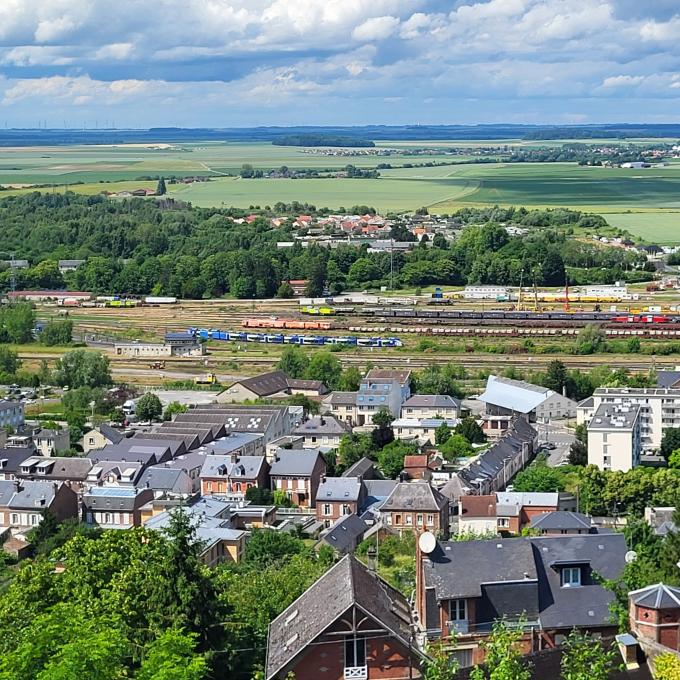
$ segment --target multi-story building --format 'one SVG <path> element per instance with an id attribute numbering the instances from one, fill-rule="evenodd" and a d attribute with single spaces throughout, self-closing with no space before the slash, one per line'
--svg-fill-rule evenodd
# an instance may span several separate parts
<path id="1" fill-rule="evenodd" d="M 47 481 L 14 480 L 16 481 L 0 481 L 0 526 L 20 530 L 35 527 L 42 521 L 43 513 L 49 509 L 55 516 L 58 521 L 78 517 L 78 500 L 76 492 L 67 484 Z"/>
<path id="2" fill-rule="evenodd" d="M 356 424 L 360 426 L 372 424 L 372 418 L 379 409 L 388 409 L 394 418 L 400 417 L 402 405 L 411 395 L 410 381 L 411 377 L 410 371 L 371 369 L 361 383 L 356 399 L 357 410 L 356 415 Z"/>
<path id="3" fill-rule="evenodd" d="M 43 428 L 33 436 L 33 440 L 39 455 L 48 456 L 54 456 L 60 451 L 67 451 L 70 447 L 70 434 L 68 429 L 64 429 L 56 430 Z"/>
<path id="4" fill-rule="evenodd" d="M 318 520 L 328 527 L 341 517 L 347 516 L 354 513 L 359 514 L 366 495 L 366 489 L 360 477 L 322 477 L 316 495 L 316 512 Z"/>
<path id="5" fill-rule="evenodd" d="M 636 405 L 640 407 L 639 419 L 640 423 L 640 433 L 642 450 L 654 450 L 660 447 L 664 430 L 668 428 L 680 427 L 680 389 L 652 388 L 602 388 L 595 390 L 593 396 L 579 403 L 577 410 L 577 423 L 582 424 L 588 424 L 602 404 L 614 406 Z"/>
<path id="6" fill-rule="evenodd" d="M 395 438 L 399 439 L 416 441 L 420 445 L 424 445 L 429 444 L 434 445 L 435 441 L 435 434 L 437 430 L 442 424 L 446 424 L 449 428 L 454 429 L 461 421 L 457 419 L 425 418 L 421 419 L 407 417 L 403 417 L 393 421 L 392 426 Z"/>
<path id="7" fill-rule="evenodd" d="M 461 405 L 460 401 L 448 395 L 435 395 L 415 394 L 410 397 L 402 404 L 401 417 L 411 419 L 459 419 L 461 415 Z"/>
<path id="8" fill-rule="evenodd" d="M 407 530 L 419 533 L 429 531 L 446 538 L 449 534 L 449 500 L 428 483 L 420 481 L 398 483 L 379 508 L 380 517 L 387 526 L 400 533 Z"/>
<path id="9" fill-rule="evenodd" d="M 87 524 L 107 529 L 126 529 L 142 525 L 142 507 L 154 499 L 154 492 L 150 489 L 140 489 L 110 486 L 100 487 L 95 486 L 84 494 L 82 501 L 84 520 Z"/>
<path id="10" fill-rule="evenodd" d="M 612 404 L 602 403 L 596 410 L 587 427 L 588 441 L 588 463 L 594 465 L 603 470 L 627 471 L 639 465 L 641 460 L 642 443 L 641 434 L 641 406 L 632 403 Z"/>
<path id="11" fill-rule="evenodd" d="M 309 448 L 325 447 L 338 448 L 341 438 L 350 433 L 351 429 L 347 423 L 331 416 L 315 416 L 307 420 L 303 423 L 294 431 L 293 435 L 303 437 L 303 448 Z"/>
<path id="12" fill-rule="evenodd" d="M 11 428 L 15 430 L 21 427 L 24 423 L 24 407 L 22 403 L 13 401 L 0 400 L 0 428 Z"/>
<path id="13" fill-rule="evenodd" d="M 326 472 L 326 463 L 319 450 L 304 449 L 306 450 L 280 450 L 271 466 L 270 473 L 271 489 L 275 491 L 283 491 L 294 504 L 303 507 L 315 507 L 318 489 L 322 478 Z"/>
<path id="14" fill-rule="evenodd" d="M 206 455 L 200 474 L 202 495 L 244 495 L 249 488 L 267 488 L 269 465 L 264 456 L 242 456 L 235 453 L 228 455 Z"/>

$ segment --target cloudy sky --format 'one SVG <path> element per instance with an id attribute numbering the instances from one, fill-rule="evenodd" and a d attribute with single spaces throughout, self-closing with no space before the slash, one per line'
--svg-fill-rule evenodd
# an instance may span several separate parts
<path id="1" fill-rule="evenodd" d="M 31 127 L 43 122 L 52 127 L 112 124 L 139 127 L 161 125 L 220 126 L 312 124 L 525 122 L 530 123 L 632 122 L 680 122 L 680 2 L 671 0 L 152 0 L 0 0 L 0 125 Z"/>

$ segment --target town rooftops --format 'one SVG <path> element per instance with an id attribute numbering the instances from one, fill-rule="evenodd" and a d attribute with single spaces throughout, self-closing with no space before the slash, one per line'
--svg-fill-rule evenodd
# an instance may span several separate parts
<path id="1" fill-rule="evenodd" d="M 36 449 L 33 447 L 8 447 L 0 449 L 0 474 L 6 475 L 11 474 L 16 474 L 19 470 L 22 463 L 28 458 L 36 454 Z"/>
<path id="2" fill-rule="evenodd" d="M 357 392 L 348 392 L 334 391 L 324 398 L 324 403 L 338 406 L 343 405 L 351 406 L 356 404 L 357 398 Z"/>
<path id="3" fill-rule="evenodd" d="M 266 459 L 262 456 L 211 455 L 207 455 L 200 474 L 201 478 L 222 477 L 230 477 L 246 479 L 257 479 L 262 472 L 264 465 L 266 465 Z"/>
<path id="4" fill-rule="evenodd" d="M 629 593 L 629 597 L 634 604 L 651 609 L 675 609 L 680 608 L 680 588 L 672 587 L 662 583 L 658 583 Z"/>
<path id="5" fill-rule="evenodd" d="M 311 435 L 315 434 L 337 436 L 341 436 L 350 432 L 351 428 L 345 423 L 331 416 L 314 416 L 303 423 L 293 433 L 297 435 Z"/>
<path id="6" fill-rule="evenodd" d="M 381 511 L 404 510 L 438 512 L 448 504 L 448 499 L 444 496 L 427 482 L 400 482 L 395 487 L 380 508 Z"/>
<path id="7" fill-rule="evenodd" d="M 328 477 L 323 479 L 318 488 L 316 498 L 317 502 L 358 502 L 362 489 L 362 483 L 358 478 L 348 477 Z"/>
<path id="8" fill-rule="evenodd" d="M 77 481 L 86 479 L 92 466 L 92 461 L 86 458 L 74 457 L 55 457 L 31 456 L 22 462 L 19 471 L 21 475 L 32 475 L 38 477 L 42 475 L 65 480 L 72 480 Z"/>
<path id="9" fill-rule="evenodd" d="M 43 481 L 33 480 L 29 481 L 23 480 L 21 482 L 9 481 L 0 481 L 0 506 L 15 509 L 38 510 L 41 508 L 48 508 L 54 499 L 56 492 L 60 485 L 51 481 Z"/>
<path id="10" fill-rule="evenodd" d="M 555 492 L 513 492 L 504 491 L 496 493 L 496 497 L 498 506 L 539 507 L 552 507 L 557 508 L 559 504 L 559 493 Z"/>
<path id="11" fill-rule="evenodd" d="M 591 518 L 581 513 L 566 511 L 553 511 L 534 516 L 531 521 L 531 528 L 546 531 L 558 531 L 579 530 L 587 532 L 592 529 L 592 522 Z"/>
<path id="12" fill-rule="evenodd" d="M 155 491 L 169 492 L 180 494 L 186 494 L 190 493 L 191 487 L 191 480 L 187 473 L 181 469 L 166 468 L 161 465 L 159 466 L 153 466 L 146 469 L 139 480 L 138 485 L 143 488 L 149 488 Z"/>
<path id="13" fill-rule="evenodd" d="M 657 371 L 657 387 L 662 388 L 677 388 L 680 381 L 680 370 L 675 370 L 671 371 Z"/>
<path id="14" fill-rule="evenodd" d="M 281 392 L 288 391 L 288 378 L 285 372 L 281 371 L 273 371 L 249 378 L 243 379 L 233 384 L 238 384 L 261 397 L 268 396 Z"/>
<path id="15" fill-rule="evenodd" d="M 448 395 L 437 395 L 415 394 L 408 399 L 403 403 L 402 408 L 431 408 L 456 409 L 460 409 L 460 401 Z"/>
<path id="16" fill-rule="evenodd" d="M 378 478 L 382 477 L 377 472 L 374 461 L 366 457 L 362 457 L 341 474 L 344 477 L 357 477 L 359 476 L 364 477 Z"/>
<path id="17" fill-rule="evenodd" d="M 552 390 L 521 381 L 489 375 L 487 381 L 486 389 L 478 399 L 483 402 L 511 410 L 520 413 L 530 413 L 547 399 L 555 394 Z"/>
<path id="18" fill-rule="evenodd" d="M 321 535 L 321 540 L 329 545 L 341 554 L 345 554 L 351 551 L 358 542 L 361 541 L 367 529 L 367 524 L 358 517 L 355 513 L 341 517 L 325 532 Z"/>
<path id="19" fill-rule="evenodd" d="M 638 418 L 641 406 L 634 404 L 612 404 L 602 403 L 595 412 L 588 426 L 588 430 L 632 430 Z"/>
<path id="20" fill-rule="evenodd" d="M 149 489 L 141 489 L 114 487 L 93 487 L 83 495 L 83 504 L 85 508 L 93 511 L 102 510 L 116 512 L 130 512 L 135 510 L 153 498 L 153 492 Z"/>
<path id="21" fill-rule="evenodd" d="M 471 495 L 460 498 L 460 515 L 470 518 L 488 517 L 489 518 L 496 517 L 496 495 L 480 496 Z"/>
<path id="22" fill-rule="evenodd" d="M 116 444 L 122 441 L 126 437 L 123 433 L 116 429 L 106 424 L 103 423 L 97 427 L 102 436 L 103 436 L 109 441 Z"/>
<path id="23" fill-rule="evenodd" d="M 310 476 L 313 472 L 318 460 L 322 457 L 319 449 L 295 450 L 285 450 L 281 449 L 276 453 L 276 458 L 272 464 L 270 472 L 270 476 Z"/>
<path id="24" fill-rule="evenodd" d="M 382 369 L 372 368 L 365 376 L 364 380 L 371 381 L 395 381 L 401 384 L 406 384 L 410 380 L 411 372 L 410 370 L 402 370 Z"/>
<path id="25" fill-rule="evenodd" d="M 324 574 L 270 624 L 268 639 L 265 679 L 272 680 L 308 648 L 314 640 L 353 606 L 357 606 L 365 615 L 371 617 L 408 648 L 410 637 L 410 623 L 409 606 L 403 595 L 394 589 L 351 555 L 347 555 Z"/>

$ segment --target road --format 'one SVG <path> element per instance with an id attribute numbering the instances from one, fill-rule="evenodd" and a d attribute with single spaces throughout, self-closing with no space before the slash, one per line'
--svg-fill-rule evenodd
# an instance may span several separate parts
<path id="1" fill-rule="evenodd" d="M 556 445 L 556 448 L 548 451 L 548 458 L 547 462 L 549 466 L 555 467 L 568 458 L 571 445 L 575 438 L 572 430 L 567 429 L 561 421 L 556 421 L 548 424 L 538 423 L 534 425 L 539 433 L 539 442 L 548 442 Z"/>

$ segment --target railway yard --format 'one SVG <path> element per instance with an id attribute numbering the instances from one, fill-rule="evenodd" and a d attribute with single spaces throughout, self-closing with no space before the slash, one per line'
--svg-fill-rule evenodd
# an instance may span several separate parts
<path id="1" fill-rule="evenodd" d="M 651 297 L 620 305 L 583 305 L 566 310 L 564 305 L 553 305 L 540 309 L 520 309 L 510 303 L 463 303 L 435 304 L 425 297 L 417 301 L 404 297 L 404 304 L 302 306 L 298 300 L 231 300 L 181 301 L 171 305 L 84 307 L 65 308 L 54 305 L 38 305 L 38 319 L 68 316 L 74 323 L 75 337 L 109 354 L 115 376 L 133 383 L 155 386 L 166 383 L 191 380 L 210 369 L 221 382 L 267 370 L 276 364 L 286 344 L 307 345 L 312 353 L 318 345 L 333 350 L 344 365 L 397 367 L 407 365 L 414 368 L 451 362 L 462 364 L 470 371 L 497 370 L 498 364 L 541 370 L 552 360 L 561 359 L 568 367 L 586 369 L 600 364 L 645 372 L 651 365 L 675 367 L 677 361 L 659 348 L 680 337 L 680 314 L 666 296 L 663 306 Z M 161 342 L 166 332 L 192 332 L 206 341 L 208 352 L 204 357 L 168 357 L 161 368 L 151 367 L 148 358 L 115 355 L 115 342 Z M 637 338 L 646 345 L 643 353 L 610 353 L 579 356 L 571 350 L 578 335 L 586 325 L 597 325 L 607 340 Z M 27 365 L 37 365 L 42 359 L 55 360 L 59 351 L 33 346 L 20 351 Z"/>

